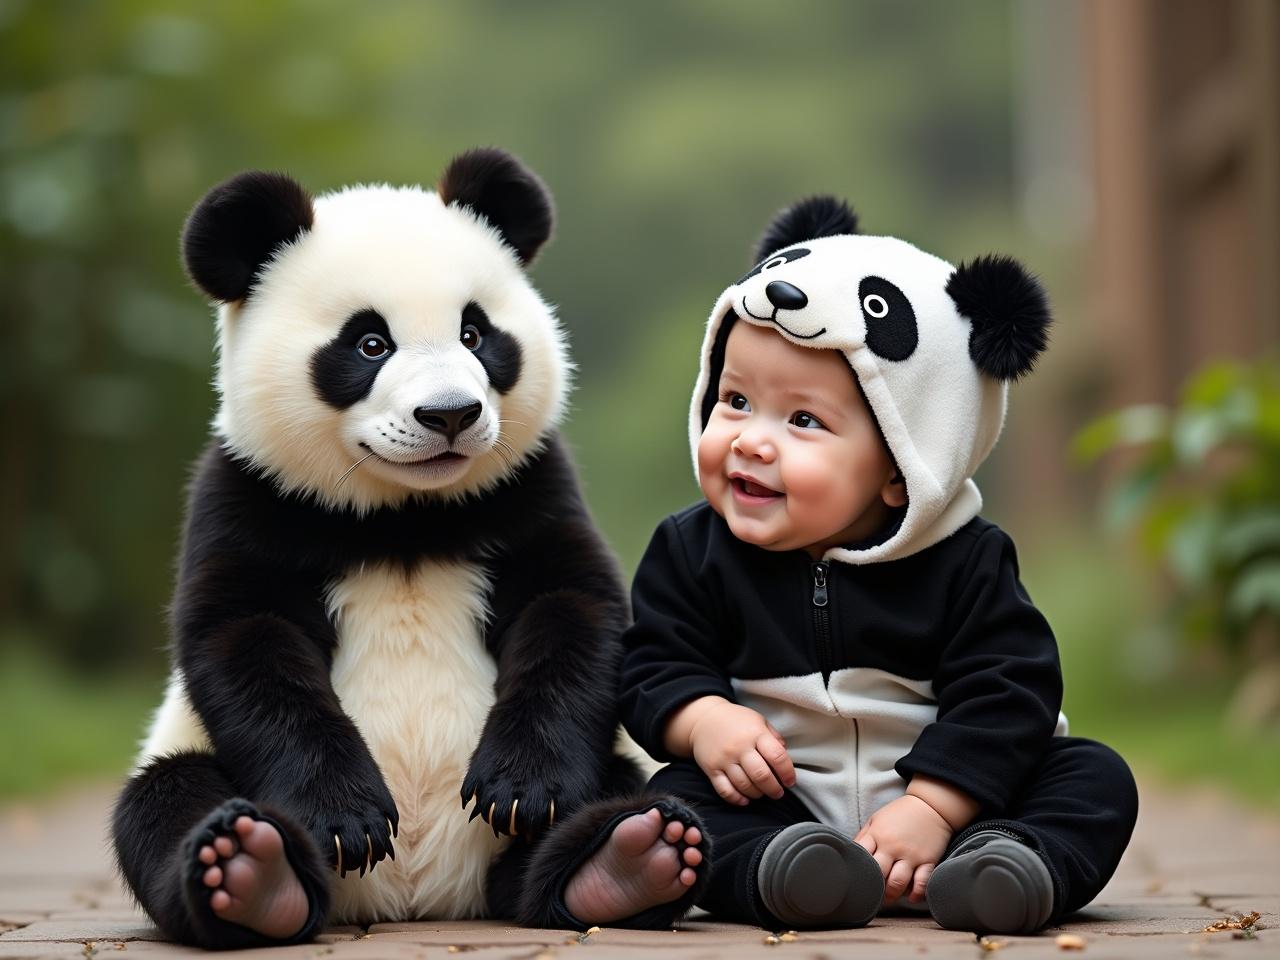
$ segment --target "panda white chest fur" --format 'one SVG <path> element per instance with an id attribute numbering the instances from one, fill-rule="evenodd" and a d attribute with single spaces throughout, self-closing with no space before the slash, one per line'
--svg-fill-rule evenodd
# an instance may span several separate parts
<path id="1" fill-rule="evenodd" d="M 333 689 L 368 745 L 400 810 L 396 860 L 382 863 L 369 875 L 349 874 L 335 886 L 332 913 L 338 922 L 363 923 L 406 917 L 460 918 L 479 915 L 483 909 L 486 872 L 493 857 L 509 842 L 462 814 L 457 793 L 492 703 L 496 666 L 483 645 L 485 578 L 483 570 L 469 564 L 424 562 L 408 573 L 383 565 L 353 570 L 328 591 L 328 609 L 339 634 L 332 672 Z"/>
<path id="2" fill-rule="evenodd" d="M 352 569 L 327 591 L 327 609 L 339 636 L 330 676 L 335 692 L 373 754 L 400 813 L 395 857 L 363 877 L 354 872 L 334 881 L 332 922 L 366 924 L 383 920 L 416 918 L 459 919 L 483 914 L 486 873 L 494 857 L 511 841 L 468 819 L 461 809 L 457 792 L 493 701 L 496 665 L 483 644 L 487 582 L 483 569 L 466 563 L 425 561 L 409 572 L 382 564 Z M 139 764 L 178 750 L 210 750 L 209 740 L 189 704 L 180 675 L 176 673 L 139 758 Z"/>

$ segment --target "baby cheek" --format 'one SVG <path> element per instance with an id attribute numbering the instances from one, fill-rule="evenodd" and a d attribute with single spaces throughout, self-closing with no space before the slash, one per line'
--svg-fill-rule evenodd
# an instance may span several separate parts
<path id="1" fill-rule="evenodd" d="M 729 447 L 728 441 L 723 435 L 723 431 L 717 431 L 714 422 L 703 433 L 697 448 L 699 482 L 704 495 L 714 503 L 717 495 L 722 492 L 726 482 L 724 476 L 724 466 Z"/>

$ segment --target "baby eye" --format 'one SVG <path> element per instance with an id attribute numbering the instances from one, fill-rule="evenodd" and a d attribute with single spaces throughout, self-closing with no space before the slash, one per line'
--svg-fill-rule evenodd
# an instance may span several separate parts
<path id="1" fill-rule="evenodd" d="M 750 404 L 746 397 L 739 393 L 731 392 L 726 395 L 725 400 L 734 410 L 743 411 L 750 411 Z"/>
<path id="2" fill-rule="evenodd" d="M 802 429 L 822 429 L 824 425 L 815 417 L 808 413 L 801 411 L 793 415 L 789 422 L 794 425 Z"/>

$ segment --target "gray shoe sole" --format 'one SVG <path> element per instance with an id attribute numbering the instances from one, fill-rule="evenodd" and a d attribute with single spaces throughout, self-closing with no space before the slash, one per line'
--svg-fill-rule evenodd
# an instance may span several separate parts
<path id="1" fill-rule="evenodd" d="M 938 924 L 946 929 L 1005 934 L 1032 933 L 1042 928 L 1052 912 L 1054 893 L 1052 880 L 1045 864 L 1034 850 L 1010 838 L 991 839 L 975 849 L 957 854 L 939 864 L 930 877 L 926 895 L 930 912 Z"/>
<path id="2" fill-rule="evenodd" d="M 767 909 L 783 923 L 796 927 L 854 927 L 866 925 L 876 914 L 884 897 L 884 882 L 878 864 L 865 849 L 834 829 L 820 824 L 802 823 L 785 828 L 766 846 L 757 871 L 758 888 Z"/>

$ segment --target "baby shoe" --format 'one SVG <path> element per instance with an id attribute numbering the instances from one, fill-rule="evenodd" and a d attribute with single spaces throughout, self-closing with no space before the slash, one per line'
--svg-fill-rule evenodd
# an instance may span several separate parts
<path id="1" fill-rule="evenodd" d="M 799 823 L 785 828 L 769 842 L 761 857 L 757 873 L 757 886 L 766 909 L 784 924 L 794 927 L 856 927 L 865 925 L 875 916 L 884 896 L 884 881 L 878 864 L 864 848 L 834 829 L 818 823 Z"/>
<path id="2" fill-rule="evenodd" d="M 1040 930 L 1050 918 L 1054 903 L 1054 885 L 1047 865 L 1037 852 L 1006 833 L 994 830 L 978 830 L 962 841 L 950 855 L 937 866 L 928 882 L 926 896 L 931 915 L 939 925 L 948 929 L 990 933 L 1027 934 Z"/>

